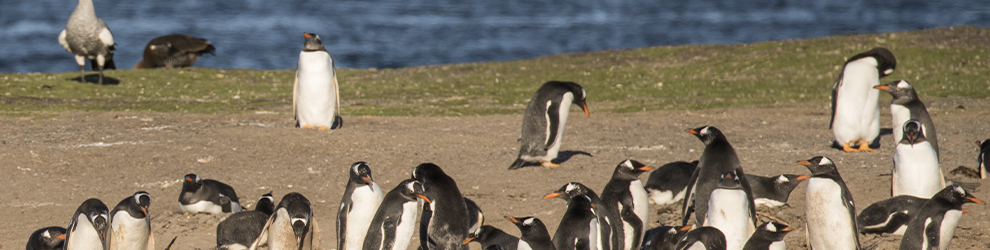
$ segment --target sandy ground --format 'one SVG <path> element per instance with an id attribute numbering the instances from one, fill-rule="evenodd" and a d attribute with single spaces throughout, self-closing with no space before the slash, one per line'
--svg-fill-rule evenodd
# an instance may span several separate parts
<path id="1" fill-rule="evenodd" d="M 324 249 L 335 249 L 334 215 L 344 189 L 349 165 L 359 160 L 371 163 L 375 179 L 386 191 L 410 176 L 411 168 L 423 162 L 435 162 L 457 181 L 464 195 L 478 202 L 487 216 L 487 223 L 517 235 L 519 231 L 501 216 L 538 216 L 554 232 L 567 204 L 562 199 L 542 200 L 543 196 L 570 181 L 582 182 L 600 192 L 617 164 L 628 157 L 655 166 L 674 161 L 698 159 L 704 144 L 683 130 L 709 124 L 721 128 L 737 151 L 747 173 L 765 175 L 788 173 L 803 174 L 809 171 L 794 162 L 823 154 L 835 160 L 860 209 L 889 196 L 893 149 L 891 135 L 883 135 L 881 149 L 874 153 L 844 153 L 829 147 L 828 104 L 773 108 L 666 111 L 623 114 L 592 113 L 590 118 L 571 113 L 562 149 L 563 167 L 552 169 L 534 167 L 513 171 L 506 170 L 517 154 L 521 115 L 507 115 L 472 117 L 345 117 L 345 128 L 332 132 L 295 129 L 290 115 L 201 115 L 166 113 L 62 113 L 49 118 L 0 117 L 2 171 L 8 174 L 0 197 L 3 214 L 0 218 L 0 243 L 5 249 L 20 249 L 34 230 L 46 226 L 66 226 L 78 204 L 90 197 L 100 198 L 110 206 L 142 189 L 154 196 L 150 211 L 158 249 L 163 249 L 172 237 L 179 237 L 173 249 L 212 249 L 215 245 L 215 227 L 225 216 L 176 214 L 181 177 L 189 172 L 228 183 L 235 188 L 241 201 L 250 207 L 260 194 L 273 190 L 277 198 L 291 191 L 305 194 L 314 204 L 315 216 L 323 228 Z M 939 131 L 943 172 L 950 178 L 971 183 L 988 183 L 977 179 L 951 175 L 949 171 L 959 166 L 975 167 L 976 150 L 973 141 L 990 137 L 987 119 L 990 108 L 987 100 L 942 99 L 930 104 Z M 952 242 L 952 249 L 987 249 L 990 245 L 990 215 L 986 206 L 969 204 Z M 800 228 L 786 237 L 789 249 L 804 249 L 804 183 L 791 194 L 790 207 L 764 212 Z M 676 222 L 680 210 L 653 206 L 650 226 Z M 875 245 L 880 249 L 896 249 L 900 239 L 894 236 L 863 236 L 863 246 Z M 884 107 L 882 127 L 890 129 L 889 111 Z M 977 197 L 990 200 L 986 186 L 975 191 Z"/>

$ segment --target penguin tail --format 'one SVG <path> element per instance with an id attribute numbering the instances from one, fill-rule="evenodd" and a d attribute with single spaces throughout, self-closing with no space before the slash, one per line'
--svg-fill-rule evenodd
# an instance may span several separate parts
<path id="1" fill-rule="evenodd" d="M 513 170 L 521 168 L 525 165 L 526 161 L 522 160 L 521 158 L 517 158 L 508 169 L 511 170 Z"/>

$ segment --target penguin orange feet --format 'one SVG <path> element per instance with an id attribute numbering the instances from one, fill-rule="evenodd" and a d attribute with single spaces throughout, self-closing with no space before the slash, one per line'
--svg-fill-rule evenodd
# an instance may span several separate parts
<path id="1" fill-rule="evenodd" d="M 844 144 L 843 143 L 842 150 L 846 152 L 859 152 L 859 150 L 851 147 L 848 143 Z"/>
<path id="2" fill-rule="evenodd" d="M 863 152 L 875 152 L 876 150 L 877 149 L 870 148 L 868 142 L 862 141 L 860 144 L 858 151 Z"/>
<path id="3" fill-rule="evenodd" d="M 306 129 L 311 129 L 314 128 L 310 125 L 302 125 L 301 128 Z"/>
<path id="4" fill-rule="evenodd" d="M 329 130 L 331 129 L 327 126 L 319 126 L 317 129 L 321 131 Z"/>
<path id="5" fill-rule="evenodd" d="M 548 168 L 551 168 L 558 167 L 561 165 L 553 163 L 550 161 L 543 161 L 545 162 L 541 162 L 541 166 Z"/>

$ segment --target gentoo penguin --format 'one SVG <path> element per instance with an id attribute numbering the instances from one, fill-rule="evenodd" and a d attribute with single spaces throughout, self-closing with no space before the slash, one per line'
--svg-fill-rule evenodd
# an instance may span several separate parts
<path id="1" fill-rule="evenodd" d="M 35 231 L 30 237 L 26 246 L 26 250 L 63 250 L 64 244 L 66 229 L 61 227 L 46 227 Z"/>
<path id="2" fill-rule="evenodd" d="M 479 206 L 473 201 L 465 197 L 464 199 L 469 215 L 469 223 L 468 232 L 474 232 L 483 225 L 484 221 L 484 217 L 483 212 Z"/>
<path id="3" fill-rule="evenodd" d="M 516 250 L 519 242 L 519 238 L 509 234 L 500 229 L 487 225 L 485 225 L 480 227 L 474 232 L 469 235 L 461 244 L 466 245 L 471 242 L 478 242 L 481 246 L 482 249 L 487 249 L 492 246 L 500 246 L 505 250 Z"/>
<path id="4" fill-rule="evenodd" d="M 979 170 L 981 179 L 985 179 L 990 176 L 990 139 L 983 139 L 985 140 L 975 142 L 977 143 L 980 152 L 977 159 L 978 162 L 977 167 Z"/>
<path id="5" fill-rule="evenodd" d="M 168 35 L 157 37 L 148 42 L 143 51 L 143 58 L 134 67 L 135 69 L 148 68 L 164 68 L 169 69 L 174 68 L 191 67 L 204 53 L 214 54 L 216 48 L 206 39 L 179 34 Z"/>
<path id="6" fill-rule="evenodd" d="M 113 55 L 115 50 L 115 43 L 111 32 L 104 21 L 96 16 L 95 12 L 95 8 L 92 0 L 79 0 L 78 5 L 70 16 L 65 29 L 60 32 L 58 39 L 59 43 L 69 52 L 75 54 L 75 59 L 80 68 L 81 74 L 80 81 L 85 83 L 85 60 L 89 58 L 93 71 L 99 71 L 98 84 L 103 85 L 103 69 L 116 69 L 113 59 Z"/>
<path id="7" fill-rule="evenodd" d="M 727 249 L 741 249 L 756 229 L 755 224 L 756 218 L 751 217 L 750 209 L 748 206 L 752 205 L 752 201 L 742 189 L 742 184 L 738 176 L 732 172 L 727 172 L 721 175 L 716 189 L 712 191 L 708 207 L 708 214 L 704 225 L 717 228 L 723 233 L 726 239 Z"/>
<path id="8" fill-rule="evenodd" d="M 182 191 L 178 199 L 180 210 L 185 213 L 201 213 L 216 214 L 238 212 L 242 210 L 237 195 L 233 188 L 228 185 L 212 179 L 201 179 L 197 174 L 189 174 L 184 177 Z"/>
<path id="9" fill-rule="evenodd" d="M 325 48 L 319 36 L 311 33 L 304 33 L 305 40 L 304 47 L 300 53 L 299 57 L 293 91 L 293 105 L 294 117 L 297 122 L 296 126 L 303 128 L 316 128 L 320 130 L 326 130 L 339 128 L 334 124 L 339 124 L 336 118 L 339 116 L 340 101 L 339 94 L 339 88 L 336 76 L 333 59 Z"/>
<path id="10" fill-rule="evenodd" d="M 895 143 L 901 141 L 903 134 L 902 125 L 909 120 L 918 120 L 922 125 L 925 137 L 938 155 L 939 151 L 936 129 L 924 103 L 919 99 L 918 95 L 912 85 L 908 82 L 904 80 L 899 80 L 883 85 L 874 86 L 875 89 L 886 91 L 892 95 L 891 107 L 893 137 Z"/>
<path id="11" fill-rule="evenodd" d="M 504 217 L 519 228 L 521 235 L 517 245 L 517 250 L 555 250 L 555 246 L 545 225 L 538 218 L 532 217 L 516 217 L 506 216 Z"/>
<path id="12" fill-rule="evenodd" d="M 746 176 L 751 186 L 755 204 L 756 206 L 777 207 L 785 205 L 791 192 L 804 180 L 810 177 L 810 175 L 798 175 L 786 174 L 769 177 L 760 176 L 747 174 Z"/>
<path id="13" fill-rule="evenodd" d="M 663 226 L 648 230 L 645 234 L 643 246 L 639 249 L 644 250 L 674 250 L 679 240 L 685 236 L 692 226 L 689 225 L 678 228 L 677 227 Z"/>
<path id="14" fill-rule="evenodd" d="M 619 215 L 610 209 L 606 208 L 597 194 L 592 190 L 583 184 L 576 182 L 569 182 L 554 192 L 546 195 L 543 199 L 549 199 L 559 197 L 569 202 L 573 198 L 579 196 L 587 196 L 593 205 L 592 209 L 596 216 L 596 220 L 599 231 L 596 237 L 597 243 L 597 249 L 612 249 L 611 245 L 621 239 L 621 235 L 617 238 L 613 238 L 612 229 L 611 222 L 617 222 L 621 221 Z"/>
<path id="15" fill-rule="evenodd" d="M 561 145 L 564 131 L 570 109 L 572 103 L 581 107 L 586 115 L 589 116 L 586 100 L 586 93 L 580 85 L 572 82 L 551 81 L 542 85 L 533 96 L 528 105 L 523 117 L 522 130 L 520 140 L 520 152 L 517 158 L 509 168 L 511 170 L 521 168 L 528 162 L 538 162 L 544 167 L 559 167 L 551 161 L 556 159 Z"/>
<path id="16" fill-rule="evenodd" d="M 597 216 L 593 213 L 594 206 L 590 198 L 584 195 L 572 197 L 568 202 L 567 208 L 552 238 L 552 242 L 557 250 L 597 250 L 598 241 L 597 236 L 600 232 L 598 228 Z"/>
<path id="17" fill-rule="evenodd" d="M 254 243 L 263 230 L 267 221 L 274 212 L 274 199 L 271 192 L 261 196 L 255 206 L 255 210 L 251 211 L 242 211 L 233 214 L 218 224 L 217 229 L 217 250 L 241 250 L 250 248 L 252 243 Z"/>
<path id="18" fill-rule="evenodd" d="M 920 198 L 908 195 L 903 195 L 890 198 L 871 204 L 859 213 L 856 220 L 862 234 L 881 234 L 886 233 L 898 235 L 903 235 L 910 221 L 920 210 L 920 208 L 929 200 L 926 198 Z"/>
<path id="19" fill-rule="evenodd" d="M 959 220 L 964 211 L 962 209 L 962 205 L 966 203 L 975 203 L 983 206 L 984 202 L 974 197 L 961 187 L 957 185 L 952 185 L 941 190 L 922 206 L 919 213 L 912 219 L 908 226 L 900 245 L 899 249 L 903 250 L 924 249 L 934 249 L 943 250 L 947 249 L 952 239 Z"/>
<path id="20" fill-rule="evenodd" d="M 860 249 L 855 217 L 856 211 L 852 195 L 846 186 L 833 162 L 825 156 L 818 156 L 811 159 L 797 162 L 805 166 L 812 172 L 812 177 L 808 181 L 806 192 L 806 208 L 808 246 L 812 249 Z"/>
<path id="21" fill-rule="evenodd" d="M 734 149 L 720 130 L 712 126 L 705 126 L 694 129 L 688 129 L 687 132 L 695 136 L 704 143 L 705 147 L 703 151 L 696 170 L 692 175 L 686 192 L 687 198 L 683 204 L 682 211 L 684 218 L 684 225 L 688 224 L 691 212 L 689 208 L 693 207 L 695 222 L 698 226 L 704 226 L 711 192 L 715 190 L 722 174 L 726 172 L 735 172 L 742 183 L 742 190 L 750 197 L 754 197 L 748 180 L 742 168 L 738 157 Z M 750 207 L 751 218 L 756 218 L 755 204 L 751 202 Z"/>
<path id="22" fill-rule="evenodd" d="M 650 196 L 650 204 L 667 205 L 675 203 L 683 199 L 691 176 L 697 166 L 698 161 L 694 161 L 690 163 L 681 161 L 666 164 L 651 172 L 645 186 Z"/>
<path id="23" fill-rule="evenodd" d="M 423 185 L 426 196 L 430 198 L 432 202 L 424 204 L 420 227 L 421 244 L 424 250 L 437 249 L 449 250 L 460 249 L 467 249 L 466 245 L 461 245 L 469 233 L 470 216 L 465 201 L 454 180 L 449 176 L 437 165 L 430 163 L 425 163 L 417 166 L 412 173 L 412 177 Z"/>
<path id="24" fill-rule="evenodd" d="M 386 194 L 368 228 L 363 244 L 363 249 L 368 250 L 403 250 L 407 249 L 417 225 L 417 217 L 419 208 L 418 203 L 419 199 L 429 204 L 430 199 L 424 195 L 423 185 L 414 179 L 408 179 L 399 183 L 396 187 Z"/>
<path id="25" fill-rule="evenodd" d="M 691 231 L 677 243 L 676 250 L 727 250 L 726 239 L 724 235 L 719 229 L 712 227 L 702 227 L 695 230 Z"/>
<path id="26" fill-rule="evenodd" d="M 109 213 L 111 234 L 109 240 L 109 250 L 154 250 L 154 236 L 151 230 L 149 211 L 151 196 L 146 192 L 140 191 L 120 201 Z"/>
<path id="27" fill-rule="evenodd" d="M 373 181 L 370 166 L 365 162 L 356 162 L 350 166 L 350 177 L 342 198 L 337 214 L 337 222 L 336 226 L 337 234 L 337 249 L 344 250 L 361 250 L 365 236 L 379 206 L 383 199 L 384 194 L 378 184 Z"/>
<path id="28" fill-rule="evenodd" d="M 258 246 L 267 244 L 269 250 L 311 250 L 320 248 L 320 230 L 317 222 L 314 217 L 311 205 L 308 199 L 301 194 L 294 192 L 284 195 L 275 211 L 266 223 L 258 239 L 251 245 L 250 250 L 256 250 Z"/>
<path id="29" fill-rule="evenodd" d="M 67 229 L 64 246 L 66 250 L 88 249 L 108 249 L 108 234 L 110 230 L 109 225 L 110 221 L 108 208 L 103 202 L 95 198 L 90 198 L 82 203 L 77 209 Z"/>
<path id="30" fill-rule="evenodd" d="M 884 48 L 875 48 L 856 55 L 846 61 L 839 75 L 834 83 L 831 98 L 831 118 L 829 127 L 833 132 L 835 139 L 834 146 L 842 148 L 845 152 L 876 151 L 869 146 L 875 141 L 879 134 L 880 127 L 879 122 L 880 113 L 878 100 L 880 91 L 872 88 L 880 84 L 879 79 L 891 74 L 896 67 L 896 59 L 890 51 Z M 858 149 L 853 147 L 858 144 Z M 877 147 L 880 142 L 876 142 Z"/>
<path id="31" fill-rule="evenodd" d="M 751 237 L 747 240 L 745 246 L 741 249 L 746 250 L 787 250 L 784 240 L 785 235 L 796 228 L 776 222 L 767 222 L 757 227 L 757 229 Z"/>
<path id="32" fill-rule="evenodd" d="M 930 197 L 945 187 L 945 180 L 938 163 L 937 153 L 925 137 L 923 124 L 914 119 L 906 121 L 903 125 L 903 137 L 897 144 L 893 158 L 894 162 L 892 177 L 892 196 L 909 195 L 921 198 Z"/>
<path id="33" fill-rule="evenodd" d="M 621 220 L 611 224 L 614 238 L 621 236 L 620 240 L 612 245 L 614 249 L 637 249 L 640 245 L 649 220 L 649 196 L 638 178 L 641 174 L 654 169 L 636 161 L 627 159 L 617 165 L 610 180 L 603 189 L 601 197 L 603 203 L 606 208 L 619 215 Z"/>

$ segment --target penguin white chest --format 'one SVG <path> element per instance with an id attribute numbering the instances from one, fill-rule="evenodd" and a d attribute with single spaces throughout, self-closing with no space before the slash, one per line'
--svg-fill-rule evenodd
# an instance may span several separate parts
<path id="1" fill-rule="evenodd" d="M 688 246 L 687 250 L 708 250 L 708 249 L 704 244 L 704 243 L 699 241 L 694 243 L 689 247 Z"/>
<path id="2" fill-rule="evenodd" d="M 892 134 L 894 139 L 894 143 L 898 143 L 902 139 L 903 133 L 903 126 L 906 121 L 910 119 L 910 110 L 902 105 L 895 104 L 891 104 L 890 108 L 892 116 Z"/>
<path id="3" fill-rule="evenodd" d="M 150 225 L 146 219 L 142 218 L 140 219 L 132 217 L 125 211 L 120 211 L 114 215 L 111 221 L 111 229 L 112 233 L 110 236 L 115 247 L 111 250 L 117 249 L 126 250 L 124 249 L 142 250 L 147 248 L 150 233 Z"/>
<path id="4" fill-rule="evenodd" d="M 290 216 L 285 208 L 280 208 L 274 213 L 275 218 L 268 230 L 268 241 L 269 249 L 298 249 L 298 244 L 293 230 Z"/>
<path id="5" fill-rule="evenodd" d="M 848 143 L 860 140 L 871 141 L 879 135 L 879 90 L 873 89 L 873 86 L 879 85 L 879 73 L 876 68 L 878 63 L 875 58 L 867 57 L 846 64 L 843 71 L 842 85 L 837 89 L 833 127 L 833 132 L 838 143 Z"/>
<path id="6" fill-rule="evenodd" d="M 776 241 L 772 243 L 769 245 L 768 250 L 786 250 L 786 245 L 784 241 Z"/>
<path id="7" fill-rule="evenodd" d="M 596 218 L 592 218 L 589 223 L 589 250 L 596 250 L 600 249 L 601 241 L 599 237 L 600 231 L 598 225 L 598 221 Z M 575 246 L 577 242 L 575 238 Z"/>
<path id="8" fill-rule="evenodd" d="M 300 53 L 296 77 L 297 83 L 295 96 L 296 100 L 295 107 L 300 126 L 304 126 L 308 125 L 314 127 L 326 126 L 328 127 L 332 125 L 338 102 L 338 85 L 336 87 L 334 71 L 332 67 L 332 60 L 327 52 L 323 51 L 309 52 L 304 51 Z"/>
<path id="9" fill-rule="evenodd" d="M 894 167 L 892 179 L 892 192 L 893 196 L 904 195 L 910 195 L 921 198 L 929 198 L 939 191 L 944 187 L 944 181 L 939 167 L 937 154 L 932 146 L 927 142 L 922 142 L 915 144 L 897 144 L 894 157 Z"/>
<path id="10" fill-rule="evenodd" d="M 531 246 L 525 241 L 521 239 L 520 239 L 517 244 L 517 250 L 532 250 Z"/>
<path id="11" fill-rule="evenodd" d="M 383 198 L 382 192 L 380 188 L 376 183 L 372 183 L 371 187 L 366 185 L 355 188 L 350 197 L 352 202 L 350 210 L 347 213 L 346 236 L 344 246 L 344 250 L 350 250 L 354 249 L 359 250 L 363 248 L 364 239 L 380 203 Z"/>
<path id="12" fill-rule="evenodd" d="M 394 243 L 392 248 L 387 250 L 406 250 L 408 247 L 417 225 L 417 215 L 419 206 L 417 202 L 405 202 L 403 205 L 403 212 L 399 222 L 396 228 Z M 381 231 L 384 233 L 384 227 Z M 383 235 L 382 240 L 386 237 Z"/>
<path id="13" fill-rule="evenodd" d="M 97 232 L 94 226 L 90 222 L 84 214 L 78 214 L 76 220 L 75 230 L 70 232 L 69 235 L 68 241 L 65 246 L 67 250 L 103 250 L 102 242 L 100 240 L 99 232 Z"/>
<path id="14" fill-rule="evenodd" d="M 749 201 L 745 192 L 739 189 L 717 189 L 712 192 L 709 202 L 706 223 L 709 226 L 717 228 L 725 235 L 727 249 L 741 249 L 752 234 L 754 228 L 749 207 Z"/>
<path id="15" fill-rule="evenodd" d="M 641 219 L 642 225 L 641 233 L 646 231 L 646 228 L 649 221 L 649 196 L 640 180 L 635 180 L 630 183 L 629 187 L 629 191 L 633 199 L 633 209 L 635 214 Z"/>
<path id="16" fill-rule="evenodd" d="M 940 225 L 939 239 L 940 239 L 938 247 L 939 250 L 943 250 L 948 249 L 950 243 L 952 239 L 959 220 L 960 220 L 962 214 L 962 210 L 956 210 L 952 209 L 947 211 L 944 215 L 942 221 Z"/>
<path id="17" fill-rule="evenodd" d="M 852 218 L 842 198 L 843 191 L 840 185 L 831 179 L 813 177 L 809 179 L 806 194 L 807 203 L 806 210 L 808 239 L 813 249 L 855 249 L 858 244 Z"/>
<path id="18" fill-rule="evenodd" d="M 547 126 L 546 133 L 546 138 L 548 142 L 551 138 L 551 130 L 555 130 L 556 132 L 553 143 L 548 147 L 546 156 L 543 160 L 549 161 L 557 158 L 562 141 L 564 131 L 569 115 L 570 105 L 571 107 L 574 97 L 570 92 L 565 92 L 562 97 L 558 110 L 558 123 L 556 127 L 551 127 L 552 125 L 550 121 L 549 112 L 545 113 Z M 547 102 L 547 107 L 549 110 L 551 102 Z"/>

